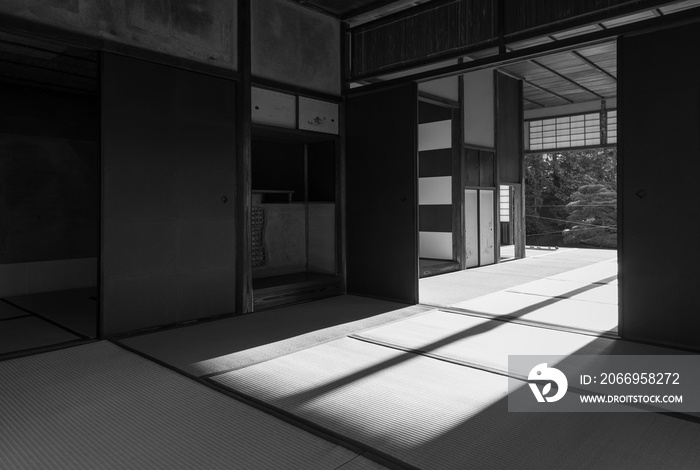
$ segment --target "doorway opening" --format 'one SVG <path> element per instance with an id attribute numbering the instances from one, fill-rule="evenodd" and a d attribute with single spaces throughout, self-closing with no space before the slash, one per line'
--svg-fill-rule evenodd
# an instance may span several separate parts
<path id="1" fill-rule="evenodd" d="M 587 149 L 528 154 L 525 158 L 526 178 L 526 216 L 527 242 L 529 246 L 551 249 L 562 247 L 617 249 L 617 153 L 615 147 Z"/>
<path id="2" fill-rule="evenodd" d="M 614 336 L 617 332 L 618 310 L 617 301 L 616 204 L 617 168 L 616 164 L 617 124 L 617 59 L 616 42 L 585 45 L 538 58 L 463 75 L 463 97 L 462 110 L 464 122 L 463 193 L 464 270 L 420 280 L 420 303 L 524 322 L 532 321 L 546 326 Z M 515 106 L 520 106 L 519 134 L 512 126 Z M 515 153 L 520 158 L 519 171 L 509 166 Z M 495 255 L 493 262 L 482 249 L 492 247 Z M 523 88 L 521 94 L 513 93 L 513 81 Z M 536 309 L 530 304 L 538 300 L 544 301 L 542 309 Z M 513 50 L 529 46 L 524 43 L 507 46 Z M 504 87 L 499 87 L 499 77 L 505 77 Z"/>
<path id="3" fill-rule="evenodd" d="M 338 254 L 337 139 L 318 140 L 299 134 L 268 133 L 263 136 L 258 135 L 254 138 L 252 148 L 252 270 L 254 297 L 255 310 L 338 294 L 340 290 L 340 277 L 338 271 Z"/>
<path id="4" fill-rule="evenodd" d="M 0 300 L 0 355 L 29 353 L 58 345 L 97 337 L 99 318 L 98 272 L 100 247 L 100 170 L 99 53 L 23 36 L 0 33 L 0 100 L 3 104 L 0 113 Z"/>

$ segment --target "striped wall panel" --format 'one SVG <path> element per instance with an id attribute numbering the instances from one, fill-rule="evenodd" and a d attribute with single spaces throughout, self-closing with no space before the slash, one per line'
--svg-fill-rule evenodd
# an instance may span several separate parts
<path id="1" fill-rule="evenodd" d="M 453 260 L 452 207 L 452 132 L 451 109 L 420 101 L 419 110 L 419 225 L 420 243 L 420 256 L 424 258 Z"/>

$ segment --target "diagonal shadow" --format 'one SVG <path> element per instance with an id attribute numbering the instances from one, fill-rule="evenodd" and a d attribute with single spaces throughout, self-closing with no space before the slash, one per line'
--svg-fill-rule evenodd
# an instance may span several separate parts
<path id="1" fill-rule="evenodd" d="M 421 355 L 417 353 L 407 352 L 390 359 L 386 360 L 314 388 L 288 395 L 278 401 L 281 406 L 289 406 L 298 402 L 306 402 L 316 397 L 330 392 L 335 389 L 343 387 L 388 368 L 399 365 Z M 489 332 L 513 319 L 519 318 L 546 306 L 552 305 L 567 299 L 567 297 L 554 297 L 513 312 L 507 319 L 499 318 L 494 318 L 482 324 L 469 328 L 428 344 L 421 348 L 421 352 L 428 353 L 457 341 Z M 573 296 L 600 287 L 598 283 L 591 284 L 575 289 L 566 293 L 567 296 Z"/>

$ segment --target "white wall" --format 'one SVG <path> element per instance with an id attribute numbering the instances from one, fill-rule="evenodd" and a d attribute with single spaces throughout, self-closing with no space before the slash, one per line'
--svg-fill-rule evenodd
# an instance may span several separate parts
<path id="1" fill-rule="evenodd" d="M 494 78 L 492 69 L 488 69 L 470 73 L 464 75 L 464 144 L 490 148 L 495 148 L 495 119 Z"/>

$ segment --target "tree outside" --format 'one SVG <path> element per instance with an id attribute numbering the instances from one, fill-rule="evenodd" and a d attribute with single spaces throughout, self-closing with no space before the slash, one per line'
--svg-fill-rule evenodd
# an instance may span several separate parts
<path id="1" fill-rule="evenodd" d="M 532 245 L 555 246 L 580 246 L 616 248 L 617 216 L 617 157 L 615 148 L 562 151 L 525 155 L 526 173 L 525 184 L 526 206 L 526 224 L 527 244 Z"/>

